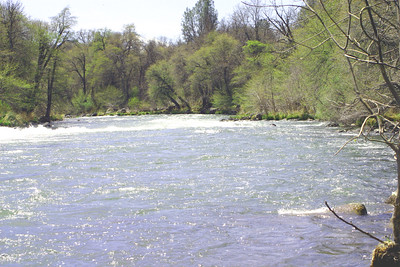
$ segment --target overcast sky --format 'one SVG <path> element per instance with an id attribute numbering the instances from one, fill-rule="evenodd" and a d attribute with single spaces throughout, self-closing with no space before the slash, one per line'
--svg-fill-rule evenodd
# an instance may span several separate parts
<path id="1" fill-rule="evenodd" d="M 63 8 L 69 7 L 73 16 L 77 17 L 77 23 L 76 30 L 83 29 L 98 29 L 107 28 L 116 31 L 122 31 L 124 25 L 133 23 L 136 27 L 136 32 L 148 39 L 157 38 L 163 36 L 175 40 L 181 35 L 181 22 L 183 14 L 187 7 L 192 8 L 198 0 L 18 0 L 22 3 L 26 15 L 32 19 L 38 19 L 48 21 L 50 17 L 57 15 Z M 240 4 L 242 0 L 213 0 L 218 13 L 219 20 L 232 14 L 233 10 Z"/>

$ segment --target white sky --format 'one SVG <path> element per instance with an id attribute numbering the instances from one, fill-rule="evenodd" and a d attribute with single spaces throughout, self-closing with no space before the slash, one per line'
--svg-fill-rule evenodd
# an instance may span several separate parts
<path id="1" fill-rule="evenodd" d="M 55 16 L 65 7 L 69 7 L 72 15 L 77 17 L 77 23 L 76 30 L 83 29 L 100 29 L 107 28 L 112 30 L 121 32 L 124 25 L 134 23 L 137 33 L 144 37 L 149 39 L 156 38 L 163 36 L 173 40 L 178 39 L 181 34 L 181 22 L 183 14 L 187 7 L 192 8 L 198 0 L 18 0 L 23 5 L 25 14 L 32 19 L 38 19 L 49 22 L 49 18 Z M 218 12 L 218 19 L 226 18 L 231 15 L 235 7 L 240 4 L 242 0 L 214 0 L 214 4 Z"/>

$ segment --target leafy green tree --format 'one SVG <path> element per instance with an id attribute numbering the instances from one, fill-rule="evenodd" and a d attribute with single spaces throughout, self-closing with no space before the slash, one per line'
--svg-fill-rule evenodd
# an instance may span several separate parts
<path id="1" fill-rule="evenodd" d="M 245 56 L 245 59 L 242 65 L 236 69 L 237 76 L 235 78 L 235 82 L 243 88 L 241 91 L 242 111 L 247 112 L 263 113 L 266 114 L 270 112 L 275 113 L 277 112 L 276 97 L 277 94 L 276 89 L 276 81 L 275 73 L 278 72 L 274 63 L 276 57 L 272 55 L 272 48 L 270 45 L 257 41 L 248 41 L 246 46 L 243 47 L 243 52 Z"/>
<path id="2" fill-rule="evenodd" d="M 19 113 L 27 109 L 28 93 L 31 87 L 28 81 L 30 77 L 30 73 L 32 54 L 32 50 L 29 43 L 29 34 L 27 33 L 28 25 L 28 21 L 24 14 L 22 5 L 18 2 L 9 1 L 0 4 L 0 90 L 0 100 L 12 110 Z"/>
<path id="3" fill-rule="evenodd" d="M 234 75 L 234 69 L 239 65 L 241 60 L 240 55 L 240 47 L 238 41 L 226 34 L 209 34 L 207 43 L 193 54 L 188 60 L 188 68 L 190 72 L 190 81 L 192 90 L 199 100 L 201 98 L 201 112 L 206 112 L 212 105 L 213 96 L 215 96 L 214 101 L 216 108 L 227 111 L 232 109 L 235 86 L 232 82 Z"/>
<path id="4" fill-rule="evenodd" d="M 122 91 L 124 97 L 121 104 L 126 105 L 132 96 L 132 91 L 133 87 L 137 86 L 137 82 L 139 81 L 139 75 L 140 69 L 139 67 L 141 43 L 139 37 L 135 31 L 134 25 L 126 25 L 123 34 L 116 34 L 113 36 L 111 46 L 106 49 L 105 52 L 112 62 L 115 69 L 113 73 L 115 85 Z"/>
<path id="5" fill-rule="evenodd" d="M 171 101 L 177 110 L 181 109 L 181 105 L 177 102 L 177 95 L 175 91 L 175 83 L 173 77 L 171 65 L 166 60 L 162 60 L 153 65 L 147 70 L 146 77 L 148 81 L 149 85 L 149 91 L 151 98 L 164 104 L 166 104 Z"/>

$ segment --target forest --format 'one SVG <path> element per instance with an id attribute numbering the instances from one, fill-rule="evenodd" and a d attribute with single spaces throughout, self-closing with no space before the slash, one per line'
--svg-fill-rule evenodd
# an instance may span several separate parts
<path id="1" fill-rule="evenodd" d="M 0 125 L 12 126 L 61 119 L 65 116 L 160 113 L 206 113 L 253 115 L 271 119 L 294 118 L 315 118 L 333 121 L 343 124 L 360 123 L 369 113 L 360 97 L 371 92 L 383 99 L 387 90 L 374 64 L 364 64 L 371 55 L 357 54 L 361 60 L 355 60 L 349 72 L 347 58 L 343 56 L 343 49 L 330 40 L 333 34 L 340 38 L 341 28 L 322 23 L 332 15 L 337 18 L 347 13 L 347 4 L 343 0 L 326 1 L 326 6 L 319 5 L 317 1 L 308 1 L 307 6 L 296 5 L 280 6 L 275 3 L 268 5 L 259 0 L 253 0 L 237 6 L 231 17 L 219 19 L 213 0 L 199 0 L 194 7 L 188 7 L 182 16 L 181 24 L 182 40 L 170 41 L 165 38 L 154 40 L 143 40 L 133 24 L 125 25 L 121 32 L 114 32 L 108 29 L 72 30 L 77 20 L 67 7 L 55 15 L 49 23 L 30 19 L 20 2 L 8 0 L 0 3 Z M 398 37 L 388 32 L 385 42 L 386 56 L 399 56 Z M 363 42 L 363 27 L 354 26 L 354 36 L 362 38 L 356 42 Z M 396 117 L 396 108 L 386 108 L 385 113 Z M 322 11 L 331 10 L 324 15 L 316 15 L 318 10 Z M 354 89 L 354 74 L 358 81 L 357 90 Z M 397 13 L 387 13 L 397 20 Z"/>

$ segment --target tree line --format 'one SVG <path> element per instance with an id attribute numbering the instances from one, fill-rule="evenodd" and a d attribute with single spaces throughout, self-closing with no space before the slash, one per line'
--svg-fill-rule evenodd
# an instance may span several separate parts
<path id="1" fill-rule="evenodd" d="M 327 37 L 322 25 L 307 11 L 297 6 L 266 5 L 260 0 L 253 0 L 246 4 L 238 5 L 230 17 L 219 20 L 213 0 L 199 0 L 194 7 L 188 7 L 181 18 L 182 39 L 174 42 L 166 40 L 143 40 L 133 24 L 125 25 L 121 32 L 114 32 L 108 29 L 83 30 L 73 31 L 76 19 L 67 7 L 48 22 L 29 19 L 19 1 L 7 0 L 0 3 L 0 123 L 7 125 L 30 121 L 49 121 L 63 114 L 75 115 L 114 112 L 122 109 L 133 113 L 158 111 L 237 114 L 258 114 L 277 119 L 295 114 L 301 116 L 305 115 L 348 123 L 353 123 L 362 117 L 365 112 L 353 89 L 353 82 L 340 49 L 331 42 L 324 41 Z M 374 83 L 377 79 L 366 66 L 362 71 L 366 83 Z M 339 8 L 343 1 L 330 1 Z M 333 12 L 344 12 L 342 7 Z"/>

